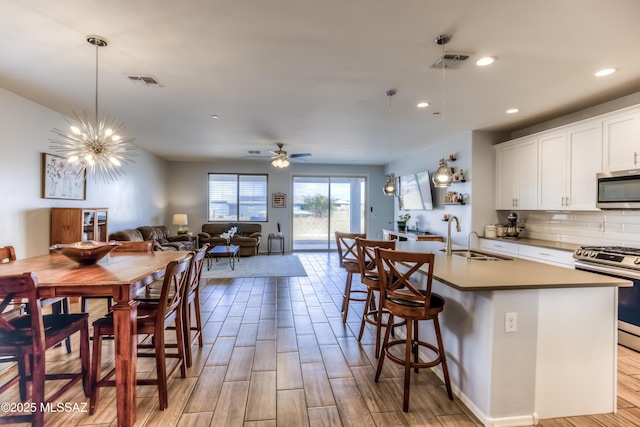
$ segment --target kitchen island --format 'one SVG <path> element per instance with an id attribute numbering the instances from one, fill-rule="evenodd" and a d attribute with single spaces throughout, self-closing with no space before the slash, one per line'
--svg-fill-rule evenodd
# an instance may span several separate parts
<path id="1" fill-rule="evenodd" d="M 462 256 L 444 254 L 442 242 L 398 242 L 396 250 L 435 252 L 433 291 L 447 299 L 444 310 L 440 317 L 451 380 L 456 396 L 487 426 L 512 426 L 535 425 L 538 419 L 616 412 L 617 321 L 617 287 L 633 285 L 629 281 L 521 259 L 497 261 L 468 260 Z M 430 327 L 423 327 L 420 332 L 422 339 L 433 342 L 435 338 Z M 516 331 L 506 332 L 506 315 L 516 320 L 508 326 Z"/>

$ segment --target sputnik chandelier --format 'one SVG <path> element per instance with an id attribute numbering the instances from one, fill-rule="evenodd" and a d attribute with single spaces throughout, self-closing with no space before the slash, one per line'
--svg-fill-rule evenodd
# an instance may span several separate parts
<path id="1" fill-rule="evenodd" d="M 68 121 L 70 125 L 69 132 L 56 129 L 51 130 L 59 137 L 50 139 L 50 148 L 66 158 L 73 165 L 81 165 L 81 171 L 88 170 L 97 180 L 99 176 L 105 182 L 115 180 L 123 173 L 120 168 L 124 164 L 135 163 L 132 158 L 136 156 L 136 147 L 132 143 L 136 138 L 120 137 L 120 132 L 125 129 L 124 123 L 103 113 L 99 117 L 98 112 L 98 51 L 100 47 L 107 47 L 107 42 L 98 36 L 88 36 L 86 41 L 96 47 L 95 112 L 93 118 L 88 110 L 83 110 L 82 114 L 73 113 L 79 124 L 75 125 Z"/>

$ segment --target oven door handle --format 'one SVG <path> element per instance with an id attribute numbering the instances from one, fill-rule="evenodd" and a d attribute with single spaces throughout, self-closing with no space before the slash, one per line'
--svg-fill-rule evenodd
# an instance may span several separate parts
<path id="1" fill-rule="evenodd" d="M 597 272 L 614 275 L 625 278 L 634 279 L 640 279 L 640 273 L 634 271 L 634 270 L 619 268 L 614 268 L 598 265 L 591 263 L 586 263 L 579 261 L 575 261 L 575 265 L 576 269 L 580 268 L 587 271 L 593 272 Z"/>

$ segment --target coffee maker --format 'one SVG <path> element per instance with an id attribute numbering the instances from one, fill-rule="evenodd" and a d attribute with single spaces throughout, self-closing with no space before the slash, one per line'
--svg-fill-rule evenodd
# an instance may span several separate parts
<path id="1" fill-rule="evenodd" d="M 514 212 L 509 212 L 507 219 L 507 225 L 504 232 L 504 237 L 509 238 L 518 238 L 519 233 L 518 220 L 518 215 Z"/>

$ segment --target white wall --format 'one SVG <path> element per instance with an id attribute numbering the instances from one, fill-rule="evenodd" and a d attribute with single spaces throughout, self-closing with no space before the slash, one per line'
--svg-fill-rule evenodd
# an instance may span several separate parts
<path id="1" fill-rule="evenodd" d="M 66 121 L 60 114 L 0 88 L 0 128 L 2 132 L 0 167 L 2 182 L 0 189 L 0 245 L 13 245 L 19 258 L 47 253 L 49 247 L 50 207 L 109 207 L 109 232 L 141 225 L 162 223 L 167 202 L 164 181 L 166 162 L 143 150 L 139 150 L 135 164 L 125 167 L 126 174 L 115 183 L 107 184 L 95 181 L 91 176 L 87 181 L 87 200 L 79 201 L 58 200 L 41 198 L 41 152 L 55 153 L 49 147 L 49 140 L 53 135 L 50 129 L 65 127 Z"/>
<path id="2" fill-rule="evenodd" d="M 448 164 L 457 171 L 463 170 L 466 179 L 466 183 L 454 183 L 448 188 L 438 189 L 433 187 L 433 203 L 434 207 L 433 211 L 417 210 L 409 211 L 411 218 L 408 224 L 413 229 L 417 218 L 421 230 L 426 230 L 446 237 L 449 223 L 442 221 L 443 214 L 459 216 L 462 232 L 457 234 L 452 227 L 452 243 L 466 246 L 470 232 L 475 231 L 482 235 L 484 225 L 497 222 L 494 199 L 495 195 L 495 156 L 493 146 L 495 142 L 504 138 L 504 134 L 485 132 L 463 132 L 448 140 L 443 144 L 433 144 L 416 153 L 412 153 L 388 166 L 387 172 L 400 176 L 426 170 L 433 174 L 439 165 L 439 161 L 443 156 L 456 155 L 456 161 Z M 443 205 L 444 196 L 447 191 L 462 192 L 466 205 Z M 400 214 L 396 200 L 395 209 L 395 218 Z"/>
<path id="3" fill-rule="evenodd" d="M 382 239 L 381 230 L 388 226 L 393 217 L 393 198 L 384 195 L 382 189 L 386 180 L 382 166 L 328 165 L 306 164 L 292 164 L 284 169 L 276 169 L 267 160 L 253 161 L 246 160 L 242 161 L 228 161 L 212 163 L 170 162 L 168 169 L 168 197 L 170 201 L 165 224 L 171 224 L 171 214 L 176 213 L 187 213 L 190 231 L 196 233 L 200 231 L 203 224 L 207 223 L 207 193 L 208 173 L 268 173 L 268 222 L 262 224 L 263 236 L 276 231 L 278 221 L 287 240 L 286 249 L 291 250 L 291 237 L 292 175 L 312 175 L 325 176 L 346 175 L 367 177 L 370 192 L 366 195 L 367 205 L 367 236 L 374 239 Z M 270 199 L 272 194 L 278 192 L 287 193 L 287 208 L 272 208 Z M 262 239 L 260 251 L 266 251 L 266 238 Z"/>

